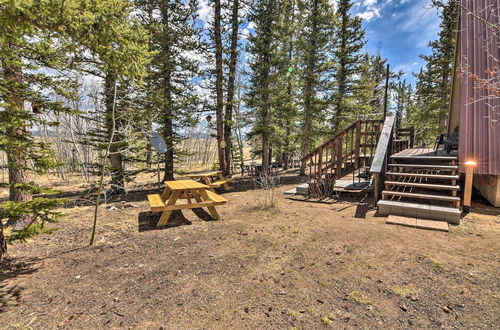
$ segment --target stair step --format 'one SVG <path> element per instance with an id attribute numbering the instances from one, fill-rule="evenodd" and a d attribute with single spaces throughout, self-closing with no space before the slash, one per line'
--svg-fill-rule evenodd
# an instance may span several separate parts
<path id="1" fill-rule="evenodd" d="M 400 155 L 402 156 L 396 155 L 390 156 L 391 159 L 400 160 L 434 160 L 453 161 L 457 161 L 459 157 L 453 156 L 431 156 L 433 155 L 424 156 L 414 155 L 416 156 L 406 155 Z"/>
<path id="2" fill-rule="evenodd" d="M 412 203 L 386 200 L 379 200 L 377 204 L 378 208 L 378 213 L 381 215 L 397 215 L 422 219 L 430 219 L 446 221 L 450 223 L 457 224 L 460 222 L 461 213 L 459 209 L 454 207 L 448 207 L 425 204 Z"/>
<path id="3" fill-rule="evenodd" d="M 403 192 L 393 191 L 383 190 L 382 193 L 383 198 L 386 196 L 409 197 L 407 198 L 425 199 L 436 200 L 454 202 L 459 202 L 460 198 L 456 196 L 451 196 L 437 195 L 425 194 L 413 193 Z"/>
<path id="4" fill-rule="evenodd" d="M 395 167 L 414 168 L 418 168 L 433 169 L 450 170 L 454 170 L 458 169 L 458 165 L 434 165 L 414 164 L 389 164 L 390 167 Z"/>
<path id="5" fill-rule="evenodd" d="M 440 175 L 436 174 L 416 173 L 405 173 L 391 172 L 387 172 L 386 175 L 389 176 L 413 177 L 427 178 L 434 179 L 449 180 L 458 180 L 460 176 L 456 175 Z"/>
<path id="6" fill-rule="evenodd" d="M 457 191 L 461 188 L 457 185 L 443 185 L 439 184 L 421 183 L 408 182 L 394 181 L 386 181 L 385 183 L 386 185 L 401 186 L 420 188 L 427 189 L 433 189 L 452 190 Z"/>

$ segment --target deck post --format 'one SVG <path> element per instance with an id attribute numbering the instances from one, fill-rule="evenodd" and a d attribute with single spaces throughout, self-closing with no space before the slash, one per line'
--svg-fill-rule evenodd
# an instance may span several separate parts
<path id="1" fill-rule="evenodd" d="M 471 203 L 472 186 L 473 180 L 473 176 L 474 168 L 476 164 L 476 162 L 472 161 L 466 161 L 465 164 L 466 170 L 465 187 L 463 204 L 463 208 L 464 212 L 468 213 L 470 211 Z"/>

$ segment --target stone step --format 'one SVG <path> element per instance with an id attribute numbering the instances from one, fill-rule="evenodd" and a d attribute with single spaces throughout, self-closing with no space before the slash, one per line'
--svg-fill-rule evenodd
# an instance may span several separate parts
<path id="1" fill-rule="evenodd" d="M 379 214 L 385 216 L 392 215 L 396 215 L 414 218 L 446 221 L 453 224 L 459 224 L 461 215 L 460 208 L 439 206 L 434 205 L 413 203 L 385 200 L 379 200 L 377 204 Z"/>

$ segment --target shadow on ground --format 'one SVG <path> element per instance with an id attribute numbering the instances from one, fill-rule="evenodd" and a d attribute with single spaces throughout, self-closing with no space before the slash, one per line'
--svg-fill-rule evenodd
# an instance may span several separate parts
<path id="1" fill-rule="evenodd" d="M 7 280 L 15 278 L 19 276 L 32 274 L 38 270 L 37 265 L 39 259 L 35 258 L 26 258 L 22 259 L 14 258 L 5 258 L 0 266 L 0 313 L 4 312 L 8 308 L 16 307 L 21 304 L 21 293 L 25 288 L 15 284 L 11 284 L 7 283 Z"/>

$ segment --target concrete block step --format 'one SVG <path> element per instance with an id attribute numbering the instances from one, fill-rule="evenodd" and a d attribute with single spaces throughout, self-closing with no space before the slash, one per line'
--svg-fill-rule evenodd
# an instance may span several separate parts
<path id="1" fill-rule="evenodd" d="M 391 224 L 410 227 L 433 230 L 442 231 L 448 232 L 449 230 L 448 222 L 431 220 L 400 216 L 393 215 L 389 215 L 386 221 L 387 224 Z"/>
<path id="2" fill-rule="evenodd" d="M 461 215 L 460 208 L 439 206 L 427 204 L 412 203 L 386 200 L 379 200 L 377 204 L 379 214 L 385 216 L 392 215 L 396 215 L 414 218 L 445 221 L 454 224 L 459 224 Z"/>

